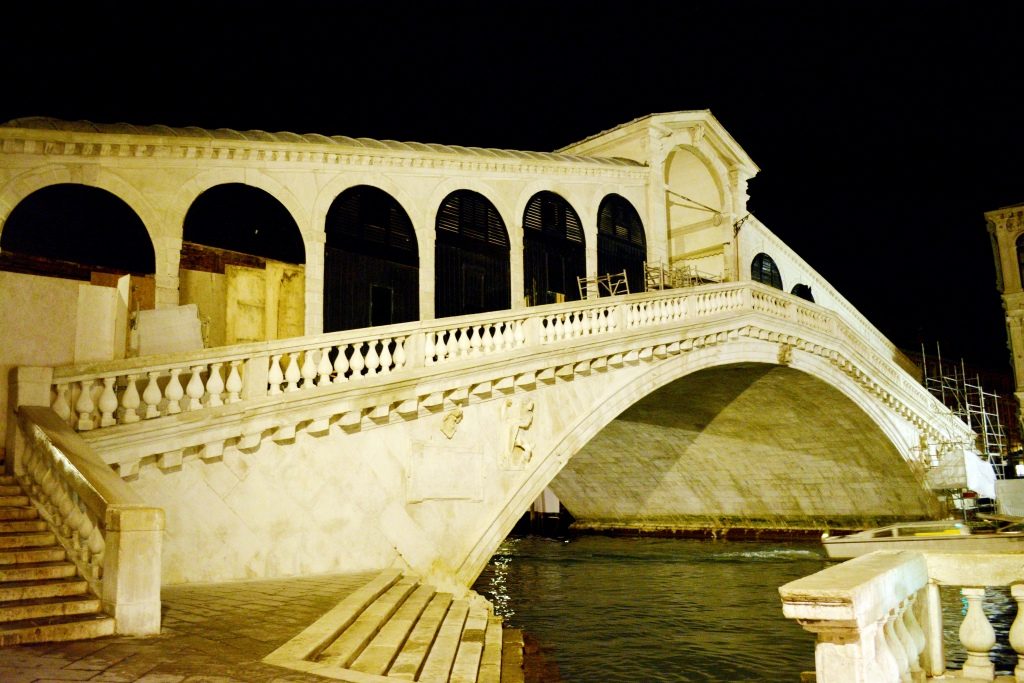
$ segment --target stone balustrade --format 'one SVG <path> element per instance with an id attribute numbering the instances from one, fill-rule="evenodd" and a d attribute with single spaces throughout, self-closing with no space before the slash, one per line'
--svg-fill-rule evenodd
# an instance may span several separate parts
<path id="1" fill-rule="evenodd" d="M 104 611 L 115 618 L 117 632 L 128 635 L 158 634 L 160 630 L 160 598 L 161 550 L 164 515 L 161 509 L 147 506 L 81 437 L 48 407 L 37 405 L 48 394 L 49 380 L 34 368 L 19 368 L 13 385 L 18 424 L 11 469 L 79 571 L 102 602 Z"/>
<path id="2" fill-rule="evenodd" d="M 730 313 L 752 311 L 841 338 L 870 362 L 871 370 L 915 396 L 918 409 L 931 404 L 926 391 L 899 369 L 888 348 L 858 334 L 833 312 L 789 294 L 753 282 L 720 284 L 534 307 L 529 309 L 488 313 L 197 351 L 53 369 L 50 407 L 74 429 L 83 432 L 211 408 L 264 397 L 316 389 L 404 371 L 597 336 L 670 324 L 697 323 Z"/>
<path id="3" fill-rule="evenodd" d="M 994 681 L 996 672 L 989 655 L 996 643 L 996 633 L 984 610 L 986 587 L 1009 587 L 1019 610 L 1009 632 L 1009 646 L 1024 660 L 1024 555 L 1016 553 L 994 554 L 941 553 L 902 551 L 878 551 L 828 568 L 780 587 L 784 615 L 818 636 L 814 652 L 817 683 L 879 683 L 955 679 L 959 680 Z M 967 657 L 960 670 L 949 670 L 945 654 L 940 586 L 958 586 L 967 608 L 957 634 Z M 1014 680 L 1024 681 L 1024 666 L 1017 664 Z"/>

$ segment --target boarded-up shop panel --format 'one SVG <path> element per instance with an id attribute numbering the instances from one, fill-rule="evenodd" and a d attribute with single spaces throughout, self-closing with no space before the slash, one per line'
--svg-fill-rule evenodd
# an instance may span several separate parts
<path id="1" fill-rule="evenodd" d="M 267 329 L 274 332 L 274 336 L 267 337 L 281 339 L 305 335 L 304 325 L 305 295 L 305 267 L 268 260 L 266 273 L 267 281 L 267 309 L 266 313 Z"/>
<path id="2" fill-rule="evenodd" d="M 224 268 L 227 279 L 226 325 L 225 344 L 232 344 L 266 340 L 266 271 L 252 268 L 228 265 Z"/>
<path id="3" fill-rule="evenodd" d="M 207 347 L 222 346 L 226 344 L 226 292 L 227 276 L 223 274 L 182 269 L 179 273 L 179 299 L 181 304 L 197 304 L 200 320 L 203 326 L 203 337 Z"/>

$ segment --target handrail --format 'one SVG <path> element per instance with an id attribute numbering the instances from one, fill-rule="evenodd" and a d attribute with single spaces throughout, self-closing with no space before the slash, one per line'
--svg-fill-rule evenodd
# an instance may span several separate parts
<path id="1" fill-rule="evenodd" d="M 902 551 L 876 551 L 789 583 L 779 588 L 784 614 L 817 635 L 816 654 L 816 680 L 820 683 L 884 683 L 943 676 L 947 669 L 944 647 L 943 614 L 938 586 L 959 586 L 968 609 L 959 630 L 960 642 L 968 654 L 958 678 L 994 681 L 995 671 L 988 654 L 996 644 L 996 634 L 984 611 L 985 586 L 1009 586 L 1019 612 L 1009 632 L 1009 645 L 1024 659 L 1024 555 L 1017 553 L 950 553 Z M 1024 667 L 1017 665 L 1017 681 L 1024 675 Z"/>
<path id="2" fill-rule="evenodd" d="M 757 282 L 731 282 L 423 321 L 181 353 L 56 368 L 52 370 L 51 405 L 56 413 L 81 432 L 291 392 L 303 391 L 451 362 L 534 349 L 570 340 L 612 335 L 661 325 L 699 323 L 727 313 L 751 311 L 840 338 L 866 362 L 878 378 L 901 390 L 921 412 L 934 413 L 936 400 L 893 361 L 888 348 L 879 349 L 873 338 L 866 338 L 833 311 Z"/>
<path id="3" fill-rule="evenodd" d="M 93 591 L 101 598 L 104 610 L 114 616 L 117 633 L 136 635 L 160 633 L 160 551 L 165 518 L 161 509 L 148 506 L 103 460 L 103 459 L 49 407 L 22 405 L 17 407 L 18 425 L 24 437 L 15 455 L 13 468 L 24 489 Z"/>

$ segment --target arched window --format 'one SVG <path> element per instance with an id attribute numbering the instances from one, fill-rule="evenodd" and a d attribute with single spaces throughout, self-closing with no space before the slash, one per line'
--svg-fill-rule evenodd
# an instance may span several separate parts
<path id="1" fill-rule="evenodd" d="M 646 240 L 643 225 L 635 208 L 624 198 L 616 194 L 610 194 L 602 200 L 598 213 L 598 275 L 619 273 L 626 270 L 630 292 L 641 292 L 644 288 L 644 264 L 646 260 Z"/>
<path id="2" fill-rule="evenodd" d="M 583 229 L 578 215 L 568 202 L 554 192 L 542 191 L 532 197 L 525 210 L 523 219 L 524 235 L 524 288 L 528 305 L 535 305 L 575 300 L 579 299 L 578 277 L 585 276 L 585 247 Z"/>
<path id="3" fill-rule="evenodd" d="M 467 190 L 459 190 L 448 195 L 439 207 L 436 224 L 435 295 L 435 316 L 444 317 L 506 309 L 510 307 L 510 273 L 509 258 L 510 244 L 504 223 L 494 205 L 479 193 Z"/>
<path id="4" fill-rule="evenodd" d="M 185 217 L 183 235 L 184 241 L 261 257 L 293 264 L 305 264 L 305 249 L 298 227 L 288 211 L 278 200 L 264 190 L 243 184 L 231 183 L 212 187 L 201 194 L 190 207 Z"/>
<path id="5" fill-rule="evenodd" d="M 1024 233 L 1016 239 L 1016 248 L 1018 264 L 1020 276 L 1020 281 L 1023 288 L 1024 286 Z"/>
<path id="6" fill-rule="evenodd" d="M 119 197 L 103 189 L 79 184 L 56 184 L 35 191 L 15 206 L 4 225 L 0 239 L 0 269 L 74 279 L 89 280 L 92 272 L 147 275 L 155 273 L 155 255 L 148 231 L 138 215 Z"/>
<path id="7" fill-rule="evenodd" d="M 759 253 L 754 257 L 751 267 L 751 277 L 754 281 L 762 283 L 781 290 L 784 289 L 783 286 L 780 272 L 773 259 L 765 253 Z"/>
<path id="8" fill-rule="evenodd" d="M 363 185 L 348 189 L 336 198 L 327 213 L 324 273 L 324 332 L 411 321 L 419 318 L 419 258 L 417 241 L 411 220 L 399 203 L 389 194 L 377 188 Z"/>
<path id="9" fill-rule="evenodd" d="M 802 283 L 799 283 L 794 286 L 791 293 L 801 298 L 814 303 L 814 298 L 812 292 L 811 287 Z"/>

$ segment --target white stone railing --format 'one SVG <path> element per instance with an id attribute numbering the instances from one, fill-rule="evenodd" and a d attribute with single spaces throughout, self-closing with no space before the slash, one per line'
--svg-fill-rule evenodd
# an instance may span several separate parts
<path id="1" fill-rule="evenodd" d="M 1024 554 L 954 554 L 902 551 L 880 551 L 831 567 L 780 587 L 784 614 L 818 636 L 814 652 L 817 683 L 881 683 L 930 680 L 944 677 L 982 681 L 995 681 L 995 669 L 989 655 L 996 643 L 995 631 L 984 611 L 985 587 L 1009 587 L 1018 605 L 1018 614 L 1009 631 L 1009 644 L 1019 657 L 1024 659 Z M 943 639 L 944 628 L 939 586 L 959 586 L 968 609 L 958 629 L 959 640 L 968 657 L 959 671 L 948 670 Z M 1014 673 L 1016 681 L 1024 681 L 1024 666 L 1018 664 Z"/>
<path id="2" fill-rule="evenodd" d="M 11 387 L 19 425 L 9 466 L 28 496 L 92 590 L 101 600 L 104 611 L 114 617 L 118 634 L 148 635 L 160 632 L 160 560 L 164 517 L 163 510 L 145 505 L 135 492 L 116 474 L 90 446 L 48 407 L 32 404 L 46 401 L 49 393 L 49 376 L 33 368 L 20 368 Z"/>
<path id="3" fill-rule="evenodd" d="M 88 431 L 283 394 L 306 391 L 449 363 L 529 350 L 555 344 L 672 324 L 697 324 L 733 313 L 750 311 L 842 339 L 868 363 L 870 372 L 900 391 L 921 415 L 927 413 L 935 400 L 887 356 L 889 348 L 877 348 L 835 313 L 794 296 L 754 282 L 718 284 L 418 322 L 167 355 L 57 368 L 52 371 L 51 408 L 78 431 Z"/>

